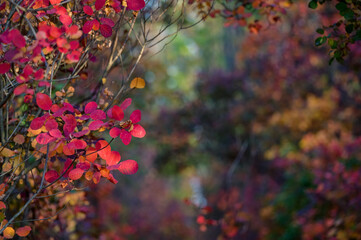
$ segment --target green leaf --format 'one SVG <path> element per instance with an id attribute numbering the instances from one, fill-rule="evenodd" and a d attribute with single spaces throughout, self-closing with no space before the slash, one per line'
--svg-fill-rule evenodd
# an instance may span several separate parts
<path id="1" fill-rule="evenodd" d="M 340 11 L 344 11 L 344 10 L 348 9 L 348 8 L 347 4 L 343 2 L 338 2 L 340 3 L 336 4 L 336 9 Z"/>
<path id="2" fill-rule="evenodd" d="M 347 33 L 351 33 L 353 31 L 354 27 L 352 24 L 350 24 L 346 26 L 345 29 Z"/>
<path id="3" fill-rule="evenodd" d="M 319 28 L 315 31 L 320 34 L 324 34 L 324 30 L 321 28 Z"/>
<path id="4" fill-rule="evenodd" d="M 333 57 L 329 60 L 328 64 L 331 65 L 335 58 Z"/>
<path id="5" fill-rule="evenodd" d="M 317 1 L 315 0 L 311 0 L 313 1 L 309 2 L 308 7 L 312 9 L 316 9 L 317 7 Z"/>
<path id="6" fill-rule="evenodd" d="M 327 38 L 328 37 L 322 36 L 324 37 L 320 37 L 315 40 L 315 44 L 316 46 L 320 46 L 326 42 Z"/>
<path id="7" fill-rule="evenodd" d="M 337 48 L 337 41 L 333 40 L 335 39 L 329 38 L 328 41 L 328 45 L 329 45 L 331 49 L 333 49 Z"/>
<path id="8" fill-rule="evenodd" d="M 24 112 L 28 110 L 28 104 L 22 104 L 20 108 L 21 111 Z"/>
<path id="9" fill-rule="evenodd" d="M 354 35 L 352 39 L 356 41 L 360 41 L 361 39 L 361 30 L 358 30 L 355 35 L 355 37 Z"/>
<path id="10" fill-rule="evenodd" d="M 351 20 L 353 19 L 355 15 L 353 11 L 351 9 L 347 8 L 345 9 L 340 11 L 340 15 L 342 16 L 347 20 Z"/>

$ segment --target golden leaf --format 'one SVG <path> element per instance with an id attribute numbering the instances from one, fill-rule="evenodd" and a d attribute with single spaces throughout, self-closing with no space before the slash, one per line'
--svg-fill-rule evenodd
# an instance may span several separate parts
<path id="1" fill-rule="evenodd" d="M 2 151 L 0 146 L 0 155 L 6 157 L 11 157 L 15 155 L 15 152 L 7 148 L 3 148 Z"/>
<path id="2" fill-rule="evenodd" d="M 11 227 L 7 227 L 3 232 L 3 236 L 8 239 L 12 239 L 13 238 L 15 234 L 15 230 Z"/>
<path id="3" fill-rule="evenodd" d="M 145 87 L 145 80 L 141 78 L 137 77 L 139 78 L 135 78 L 131 81 L 130 86 L 130 88 L 138 88 L 140 89 Z"/>

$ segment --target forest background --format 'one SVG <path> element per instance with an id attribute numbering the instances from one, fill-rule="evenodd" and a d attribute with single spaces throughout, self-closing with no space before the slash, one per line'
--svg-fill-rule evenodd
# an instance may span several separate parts
<path id="1" fill-rule="evenodd" d="M 124 145 L 124 139 L 114 139 L 111 143 L 112 149 L 121 153 L 122 159 L 137 158 L 139 170 L 131 176 L 122 174 L 126 169 L 114 174 L 115 181 L 108 175 L 95 184 L 77 183 L 63 193 L 48 197 L 43 212 L 33 213 L 38 219 L 51 217 L 42 221 L 15 221 L 10 229 L 21 229 L 15 238 L 23 234 L 35 239 L 40 234 L 47 239 L 287 239 L 361 239 L 360 210 L 361 191 L 360 126 L 360 63 L 361 47 L 359 43 L 359 6 L 350 1 L 335 1 L 328 5 L 317 6 L 318 1 L 274 1 L 276 7 L 269 13 L 250 8 L 238 9 L 245 17 L 236 21 L 231 17 L 209 17 L 192 27 L 178 31 L 177 26 L 170 26 L 164 34 L 175 36 L 148 49 L 132 76 L 145 79 L 145 86 L 135 87 L 123 93 L 122 99 L 133 98 L 130 113 L 139 108 L 142 112 L 142 125 L 148 134 L 142 139 L 132 139 L 130 144 Z M 83 101 L 97 82 L 89 81 L 86 86 L 74 85 L 75 94 L 66 92 L 74 103 Z M 101 82 L 110 90 L 119 88 L 119 78 L 124 72 L 114 70 Z M 2 209 L 2 219 L 19 209 L 19 203 L 8 201 Z M 199 11 L 191 12 L 187 19 L 191 23 L 202 17 L 202 7 L 208 1 L 196 1 Z M 340 14 L 348 21 L 354 21 L 352 30 L 347 24 L 332 25 L 340 20 Z M 98 62 L 90 63 L 90 76 L 100 71 Z M 349 11 L 340 2 L 353 5 L 354 16 L 348 16 Z M 321 26 L 340 28 L 341 33 L 332 35 L 334 28 Z M 10 238 L 12 231 L 4 231 L 4 238 Z M 100 61 L 108 55 L 97 54 Z M 19 191 L 18 199 L 27 198 Z M 356 42 L 348 42 L 352 36 Z M 86 174 L 79 182 L 85 182 Z M 11 167 L 2 170 L 7 173 Z"/>

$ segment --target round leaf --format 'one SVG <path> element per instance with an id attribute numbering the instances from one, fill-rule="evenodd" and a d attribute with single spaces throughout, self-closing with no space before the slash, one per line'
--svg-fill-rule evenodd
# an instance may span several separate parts
<path id="1" fill-rule="evenodd" d="M 139 88 L 141 89 L 145 87 L 145 83 L 144 79 L 140 78 L 135 78 L 131 81 L 130 88 Z"/>

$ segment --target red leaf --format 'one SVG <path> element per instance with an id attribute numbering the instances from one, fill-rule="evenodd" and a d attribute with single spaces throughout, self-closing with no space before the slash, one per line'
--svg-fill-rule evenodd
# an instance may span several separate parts
<path id="1" fill-rule="evenodd" d="M 112 20 L 108 18 L 101 18 L 100 21 L 104 24 L 111 26 L 109 27 L 114 27 L 115 24 L 114 24 L 113 20 Z"/>
<path id="2" fill-rule="evenodd" d="M 63 148 L 63 153 L 68 156 L 74 155 L 75 153 L 75 149 L 68 145 L 64 145 Z"/>
<path id="3" fill-rule="evenodd" d="M 74 50 L 79 48 L 79 42 L 76 40 L 72 41 L 69 42 L 70 46 L 71 49 Z"/>
<path id="4" fill-rule="evenodd" d="M 19 30 L 15 29 L 14 29 L 9 32 L 9 36 L 12 42 L 16 47 L 21 48 L 25 47 L 26 43 L 24 36 L 23 37 Z"/>
<path id="5" fill-rule="evenodd" d="M 43 78 L 44 74 L 44 70 L 42 69 L 37 70 L 34 74 L 34 78 L 37 80 L 41 80 Z"/>
<path id="6" fill-rule="evenodd" d="M 98 184 L 100 180 L 101 176 L 100 172 L 95 172 L 93 175 L 93 182 L 96 184 Z"/>
<path id="7" fill-rule="evenodd" d="M 95 31 L 99 30 L 99 28 L 100 24 L 98 20 L 95 19 L 91 22 L 93 22 L 93 30 Z"/>
<path id="8" fill-rule="evenodd" d="M 19 86 L 14 89 L 14 94 L 15 96 L 19 95 L 23 93 L 27 90 L 27 85 L 25 84 L 23 84 Z"/>
<path id="9" fill-rule="evenodd" d="M 59 38 L 60 37 L 62 33 L 61 29 L 56 27 L 57 26 L 51 26 L 49 33 L 50 33 L 51 37 L 55 38 Z"/>
<path id="10" fill-rule="evenodd" d="M 54 170 L 50 170 L 46 172 L 45 175 L 45 180 L 50 183 L 54 181 L 59 178 L 59 174 Z"/>
<path id="11" fill-rule="evenodd" d="M 77 123 L 75 118 L 74 115 L 70 114 L 66 114 L 66 115 L 61 117 L 65 123 L 66 124 L 68 124 L 72 126 L 76 126 Z"/>
<path id="12" fill-rule="evenodd" d="M 49 131 L 49 134 L 54 137 L 57 138 L 61 138 L 62 136 L 62 135 L 59 129 L 53 129 Z"/>
<path id="13" fill-rule="evenodd" d="M 120 107 L 124 112 L 126 109 L 127 108 L 131 105 L 132 101 L 132 99 L 130 98 L 128 98 L 124 100 L 120 106 Z"/>
<path id="14" fill-rule="evenodd" d="M 91 122 L 89 126 L 89 130 L 93 130 L 91 131 L 97 130 L 104 124 L 103 121 L 99 120 L 98 120 Z"/>
<path id="15" fill-rule="evenodd" d="M 107 159 L 105 159 L 107 164 L 110 166 L 117 164 L 121 159 L 121 157 L 119 153 L 120 152 L 115 151 L 111 151 L 111 153 L 109 154 Z"/>
<path id="16" fill-rule="evenodd" d="M 206 222 L 206 220 L 204 216 L 198 216 L 196 221 L 197 221 L 198 224 L 205 224 Z"/>
<path id="17" fill-rule="evenodd" d="M 26 65 L 24 69 L 23 70 L 23 74 L 27 79 L 32 73 L 33 75 L 34 71 L 32 67 L 30 66 L 32 65 Z"/>
<path id="18" fill-rule="evenodd" d="M 139 110 L 135 110 L 135 112 L 134 110 L 130 116 L 130 120 L 133 122 L 131 123 L 136 123 L 140 121 L 141 119 L 141 111 Z"/>
<path id="19" fill-rule="evenodd" d="M 36 137 L 36 141 L 40 144 L 44 145 L 56 139 L 54 139 L 54 138 L 47 133 L 42 133 L 40 134 Z"/>
<path id="20" fill-rule="evenodd" d="M 128 175 L 135 174 L 138 170 L 138 163 L 136 161 L 132 160 L 126 160 L 124 161 L 119 163 L 119 165 L 118 170 L 123 174 Z"/>
<path id="21" fill-rule="evenodd" d="M 90 115 L 90 117 L 94 120 L 101 120 L 106 119 L 106 113 L 105 115 L 104 111 L 100 110 L 97 110 L 93 111 Z"/>
<path id="22" fill-rule="evenodd" d="M 109 155 L 110 153 L 111 155 L 111 148 L 107 141 L 103 140 L 99 140 L 96 144 L 96 150 L 98 150 L 98 152 L 99 156 L 103 159 L 107 159 Z"/>
<path id="23" fill-rule="evenodd" d="M 61 23 L 62 22 L 65 26 L 69 26 L 72 22 L 72 19 L 69 15 L 63 14 L 65 15 L 60 15 L 59 19 Z"/>
<path id="24" fill-rule="evenodd" d="M 69 173 L 69 178 L 72 180 L 77 180 L 81 178 L 84 172 L 85 171 L 79 168 L 76 168 L 72 170 Z"/>
<path id="25" fill-rule="evenodd" d="M 127 9 L 133 10 L 134 11 L 138 11 L 144 8 L 145 6 L 145 1 L 143 0 L 127 0 Z"/>
<path id="26" fill-rule="evenodd" d="M 108 108 L 107 114 L 109 118 L 113 118 L 112 113 L 112 108 L 110 108 L 109 110 Z"/>
<path id="27" fill-rule="evenodd" d="M 16 230 L 16 234 L 21 237 L 26 237 L 30 232 L 32 230 L 30 226 L 23 226 L 25 227 L 21 227 Z"/>
<path id="28" fill-rule="evenodd" d="M 83 130 L 79 132 L 73 133 L 72 135 L 77 138 L 81 137 L 89 133 L 90 132 L 88 128 L 83 128 Z"/>
<path id="29" fill-rule="evenodd" d="M 93 26 L 93 21 L 88 21 L 86 22 L 85 22 L 82 29 L 85 35 L 86 34 L 87 34 L 92 30 Z"/>
<path id="30" fill-rule="evenodd" d="M 0 74 L 4 74 L 8 72 L 10 69 L 11 65 L 8 63 L 1 63 L 0 66 Z"/>
<path id="31" fill-rule="evenodd" d="M 97 158 L 98 155 L 97 152 L 96 148 L 90 147 L 89 147 L 86 152 L 85 158 L 87 158 L 85 159 L 91 162 L 94 162 Z"/>
<path id="32" fill-rule="evenodd" d="M 91 113 L 97 109 L 97 103 L 93 101 L 88 103 L 87 104 L 85 107 L 84 111 L 86 114 L 90 114 Z"/>
<path id="33" fill-rule="evenodd" d="M 115 138 L 119 136 L 121 131 L 119 128 L 115 127 L 110 130 L 109 135 L 113 138 Z"/>
<path id="34" fill-rule="evenodd" d="M 66 179 L 67 178 L 69 173 L 73 168 L 73 166 L 71 166 L 72 162 L 72 160 L 68 158 L 65 163 L 64 166 L 64 167 L 61 174 L 63 174 L 65 171 L 65 174 L 63 175 Z"/>
<path id="35" fill-rule="evenodd" d="M 49 131 L 53 129 L 57 129 L 58 128 L 58 124 L 56 120 L 54 119 L 48 119 L 45 124 L 46 129 Z"/>
<path id="36" fill-rule="evenodd" d="M 126 145 L 128 145 L 131 141 L 132 135 L 127 131 L 123 129 L 122 129 L 120 134 L 119 136 L 121 140 L 122 138 L 122 142 Z"/>
<path id="37" fill-rule="evenodd" d="M 56 10 L 56 14 L 60 15 L 58 16 L 65 15 L 67 14 L 67 11 L 65 7 L 59 6 L 54 7 Z"/>
<path id="38" fill-rule="evenodd" d="M 76 127 L 76 125 L 68 124 L 64 124 L 63 128 L 64 134 L 67 138 L 71 133 L 73 133 Z"/>
<path id="39" fill-rule="evenodd" d="M 69 62 L 75 63 L 79 61 L 81 54 L 81 52 L 74 50 L 76 51 L 72 51 L 70 55 L 69 53 L 67 56 L 67 59 L 71 61 Z"/>
<path id="40" fill-rule="evenodd" d="M 84 13 L 88 15 L 93 15 L 93 11 L 91 7 L 87 5 L 86 4 L 83 8 Z"/>
<path id="41" fill-rule="evenodd" d="M 74 112 L 74 109 L 72 105 L 68 103 L 64 103 L 63 106 L 64 110 L 71 111 L 69 112 Z"/>
<path id="42" fill-rule="evenodd" d="M 62 0 L 50 0 L 50 3 L 53 5 L 59 4 Z"/>
<path id="43" fill-rule="evenodd" d="M 78 163 L 76 166 L 76 168 L 79 168 L 85 171 L 89 170 L 90 166 L 90 163 L 88 162 L 81 162 L 83 163 Z"/>
<path id="44" fill-rule="evenodd" d="M 123 110 L 118 106 L 116 105 L 112 107 L 111 114 L 111 118 L 116 120 L 120 121 L 124 118 L 124 114 Z"/>
<path id="45" fill-rule="evenodd" d="M 112 29 L 109 25 L 105 24 L 101 24 L 100 27 L 100 33 L 106 38 L 111 37 L 112 33 Z"/>
<path id="46" fill-rule="evenodd" d="M 71 36 L 77 34 L 78 30 L 79 32 L 79 27 L 77 25 L 73 25 L 67 29 L 66 32 L 67 34 Z"/>
<path id="47" fill-rule="evenodd" d="M 36 102 L 39 107 L 44 110 L 50 110 L 52 106 L 52 102 L 50 97 L 48 95 L 41 93 L 37 93 L 36 96 Z"/>
<path id="48" fill-rule="evenodd" d="M 106 0 L 96 0 L 95 5 L 95 9 L 98 10 L 102 9 L 105 4 Z"/>
<path id="49" fill-rule="evenodd" d="M 30 128 L 34 130 L 36 130 L 40 129 L 43 125 L 45 121 L 45 117 L 43 116 L 41 117 L 40 117 L 33 119 L 30 125 Z"/>
<path id="50" fill-rule="evenodd" d="M 51 108 L 51 111 L 54 113 L 58 111 L 59 109 L 60 111 L 60 107 L 58 106 L 59 105 L 53 104 Z M 60 116 L 62 113 L 59 115 Z"/>
<path id="51" fill-rule="evenodd" d="M 6 206 L 4 202 L 0 201 L 0 211 L 2 209 L 6 209 Z"/>
<path id="52" fill-rule="evenodd" d="M 114 184 L 118 183 L 118 182 L 114 177 L 113 175 L 109 173 L 108 178 L 107 179 Z"/>
<path id="53" fill-rule="evenodd" d="M 71 149 L 84 149 L 87 147 L 87 143 L 84 140 L 74 139 L 68 144 L 68 147 Z"/>
<path id="54" fill-rule="evenodd" d="M 145 130 L 141 125 L 137 124 L 135 124 L 133 130 L 131 131 L 131 135 L 138 138 L 142 138 L 146 135 L 146 131 Z"/>

